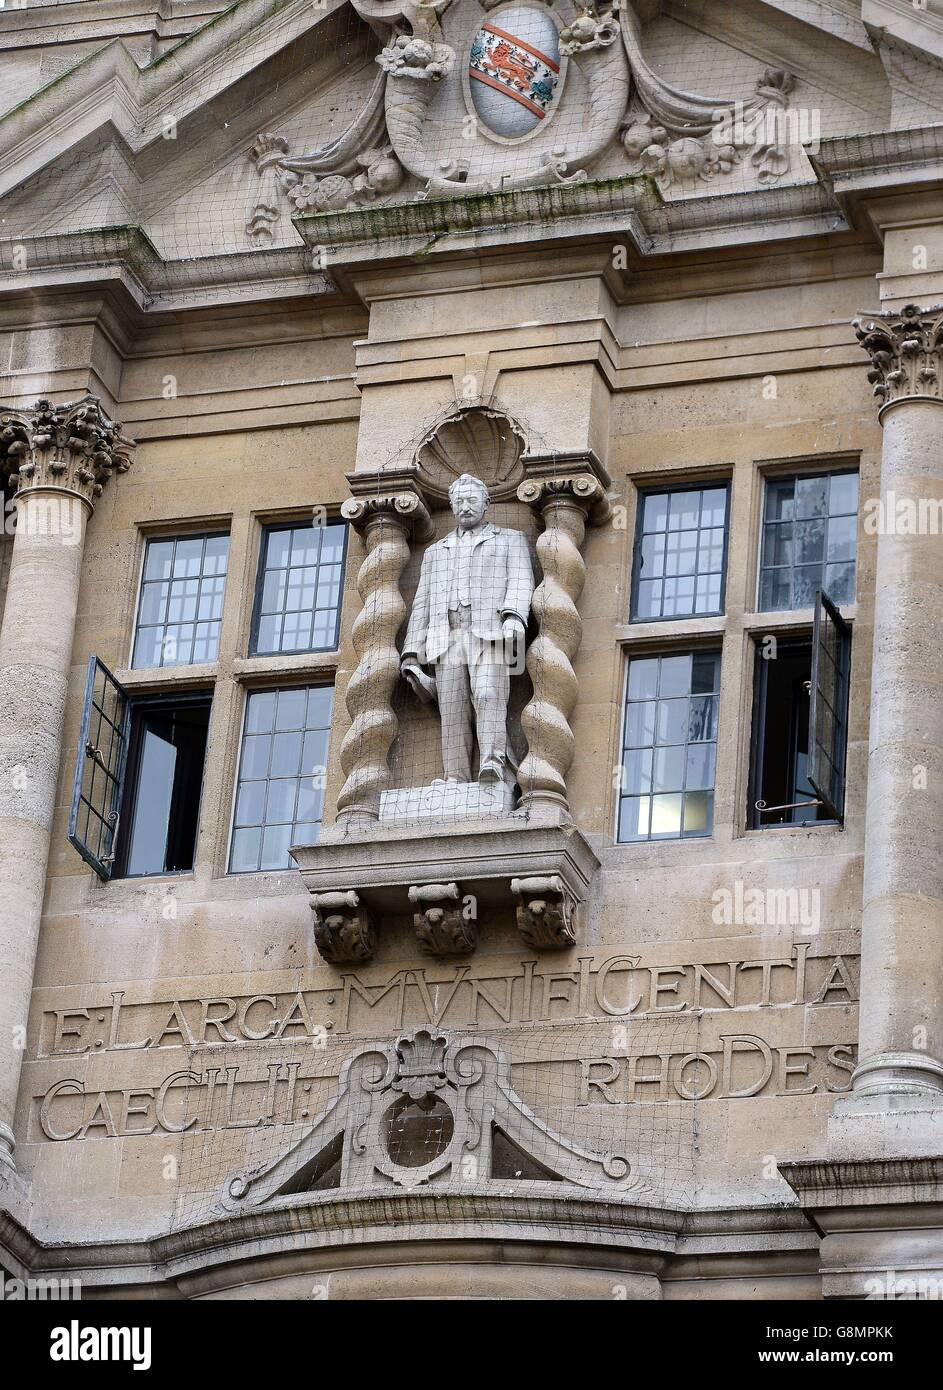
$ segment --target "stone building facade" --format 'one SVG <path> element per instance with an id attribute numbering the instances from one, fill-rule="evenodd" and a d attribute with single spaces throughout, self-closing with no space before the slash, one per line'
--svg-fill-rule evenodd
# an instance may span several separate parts
<path id="1" fill-rule="evenodd" d="M 73 0 L 0 10 L 0 469 L 6 493 L 0 639 L 0 1265 L 9 1276 L 79 1277 L 85 1298 L 521 1297 L 666 1299 L 904 1298 L 943 1279 L 943 13 L 937 0 L 629 0 L 582 9 L 566 0 L 242 0 L 239 4 Z M 527 554 L 521 642 L 481 633 L 510 665 L 503 772 L 445 781 L 435 658 L 403 680 L 403 638 L 430 546 L 464 530 L 449 490 L 466 475 L 488 488 L 490 560 L 447 572 L 470 608 L 487 585 L 500 623 L 517 612 L 495 575 Z"/>

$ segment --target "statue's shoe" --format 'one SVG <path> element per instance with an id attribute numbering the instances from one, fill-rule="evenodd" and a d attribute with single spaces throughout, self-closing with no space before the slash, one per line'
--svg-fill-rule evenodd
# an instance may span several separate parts
<path id="1" fill-rule="evenodd" d="M 503 769 L 500 763 L 493 759 L 485 762 L 480 769 L 478 779 L 479 783 L 488 785 L 504 781 Z"/>

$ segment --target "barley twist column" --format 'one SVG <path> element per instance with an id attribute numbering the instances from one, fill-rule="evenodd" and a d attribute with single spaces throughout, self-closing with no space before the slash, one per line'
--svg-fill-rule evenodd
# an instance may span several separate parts
<path id="1" fill-rule="evenodd" d="M 858 339 L 872 358 L 870 377 L 879 400 L 883 437 L 876 582 L 862 929 L 862 967 L 858 1065 L 853 1077 L 854 1095 L 939 1095 L 943 1087 L 943 541 L 937 528 L 920 527 L 919 518 L 943 502 L 943 305 L 924 311 L 911 305 L 854 321 Z M 901 523 L 903 510 L 919 519 L 917 527 Z"/>
<path id="2" fill-rule="evenodd" d="M 62 406 L 40 400 L 32 411 L 0 410 L 0 477 L 15 490 L 16 529 L 0 637 L 0 899 L 0 1162 L 13 1167 L 13 1124 L 41 916 L 61 754 L 62 732 L 87 521 L 108 478 L 130 466 L 130 445 L 93 396 Z"/>
<path id="3" fill-rule="evenodd" d="M 381 495 L 354 497 L 343 504 L 342 513 L 361 534 L 367 551 L 358 575 L 358 588 L 364 605 L 353 626 L 352 639 L 359 662 L 346 689 L 346 703 L 352 722 L 340 749 L 341 766 L 346 778 L 337 801 L 337 823 L 352 826 L 377 822 L 381 793 L 390 786 L 388 754 L 399 725 L 390 700 L 399 675 L 400 658 L 395 639 L 406 613 L 400 589 L 400 577 L 410 556 L 410 534 L 432 530 L 429 514 L 420 496 L 412 490 Z"/>
<path id="4" fill-rule="evenodd" d="M 589 472 L 560 477 L 530 478 L 519 486 L 517 496 L 540 513 L 545 528 L 536 545 L 543 577 L 534 594 L 532 605 L 539 630 L 527 653 L 526 665 L 535 693 L 521 714 L 521 724 L 529 747 L 517 773 L 523 808 L 544 804 L 567 809 L 566 774 L 573 760 L 574 736 L 569 721 L 579 690 L 572 663 L 581 642 L 582 624 L 577 605 L 585 580 L 586 569 L 581 552 L 588 518 L 599 524 L 611 513 L 599 480 Z"/>

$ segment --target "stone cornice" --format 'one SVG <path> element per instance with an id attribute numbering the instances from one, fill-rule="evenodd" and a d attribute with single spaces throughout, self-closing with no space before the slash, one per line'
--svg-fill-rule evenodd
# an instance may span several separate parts
<path id="1" fill-rule="evenodd" d="M 943 304 L 924 309 L 909 303 L 901 309 L 877 312 L 855 319 L 853 323 L 858 341 L 870 357 L 872 365 L 867 377 L 883 409 L 897 402 L 911 399 L 943 401 Z"/>
<path id="2" fill-rule="evenodd" d="M 835 1160 L 821 1159 L 779 1164 L 779 1172 L 798 1195 L 804 1209 L 816 1210 L 827 1207 L 854 1207 L 904 1203 L 943 1201 L 943 1156 L 906 1158 L 872 1158 L 857 1160 Z"/>
<path id="3" fill-rule="evenodd" d="M 0 409 L 0 472 L 5 486 L 11 486 L 17 495 L 40 490 L 53 490 L 79 497 L 92 506 L 101 494 L 108 479 L 130 468 L 133 443 L 122 435 L 120 425 L 108 418 L 96 397 L 87 395 L 76 401 L 58 405 L 41 398 L 31 410 Z"/>
<path id="4" fill-rule="evenodd" d="M 314 1262 L 318 1252 L 400 1241 L 405 1230 L 431 1254 L 436 1241 L 447 1242 L 454 1261 L 457 1242 L 522 1242 L 536 1247 L 536 1254 L 554 1244 L 605 1247 L 614 1259 L 642 1251 L 666 1261 L 665 1272 L 670 1275 L 672 1261 L 695 1253 L 702 1264 L 715 1256 L 725 1273 L 741 1259 L 749 1267 L 759 1242 L 765 1250 L 775 1238 L 781 1251 L 802 1262 L 816 1239 L 807 1221 L 795 1207 L 727 1209 L 723 1211 L 699 1211 L 628 1203 L 557 1184 L 518 1182 L 443 1196 L 434 1190 L 402 1192 L 385 1187 L 348 1194 L 330 1192 L 283 1199 L 264 1208 L 221 1219 L 215 1218 L 168 1233 L 135 1240 L 75 1244 L 41 1242 L 7 1213 L 0 1212 L 0 1248 L 17 1265 L 34 1276 L 57 1274 L 80 1278 L 87 1288 L 123 1287 L 184 1288 L 191 1281 L 232 1283 L 230 1268 L 250 1258 L 258 1274 L 258 1260 L 276 1260 L 288 1240 L 294 1252 L 307 1251 Z"/>

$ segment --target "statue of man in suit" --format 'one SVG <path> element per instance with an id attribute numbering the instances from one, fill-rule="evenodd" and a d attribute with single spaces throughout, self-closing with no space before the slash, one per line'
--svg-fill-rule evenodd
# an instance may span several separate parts
<path id="1" fill-rule="evenodd" d="M 445 782 L 470 783 L 474 740 L 479 744 L 479 783 L 513 782 L 507 748 L 507 716 L 511 667 L 521 668 L 526 627 L 534 585 L 531 557 L 523 533 L 484 521 L 490 499 L 487 487 L 478 479 L 465 473 L 449 488 L 449 498 L 458 528 L 426 550 L 403 646 L 401 673 L 422 700 L 437 698 L 440 714 Z M 434 667 L 434 678 L 421 670 L 424 665 Z"/>

